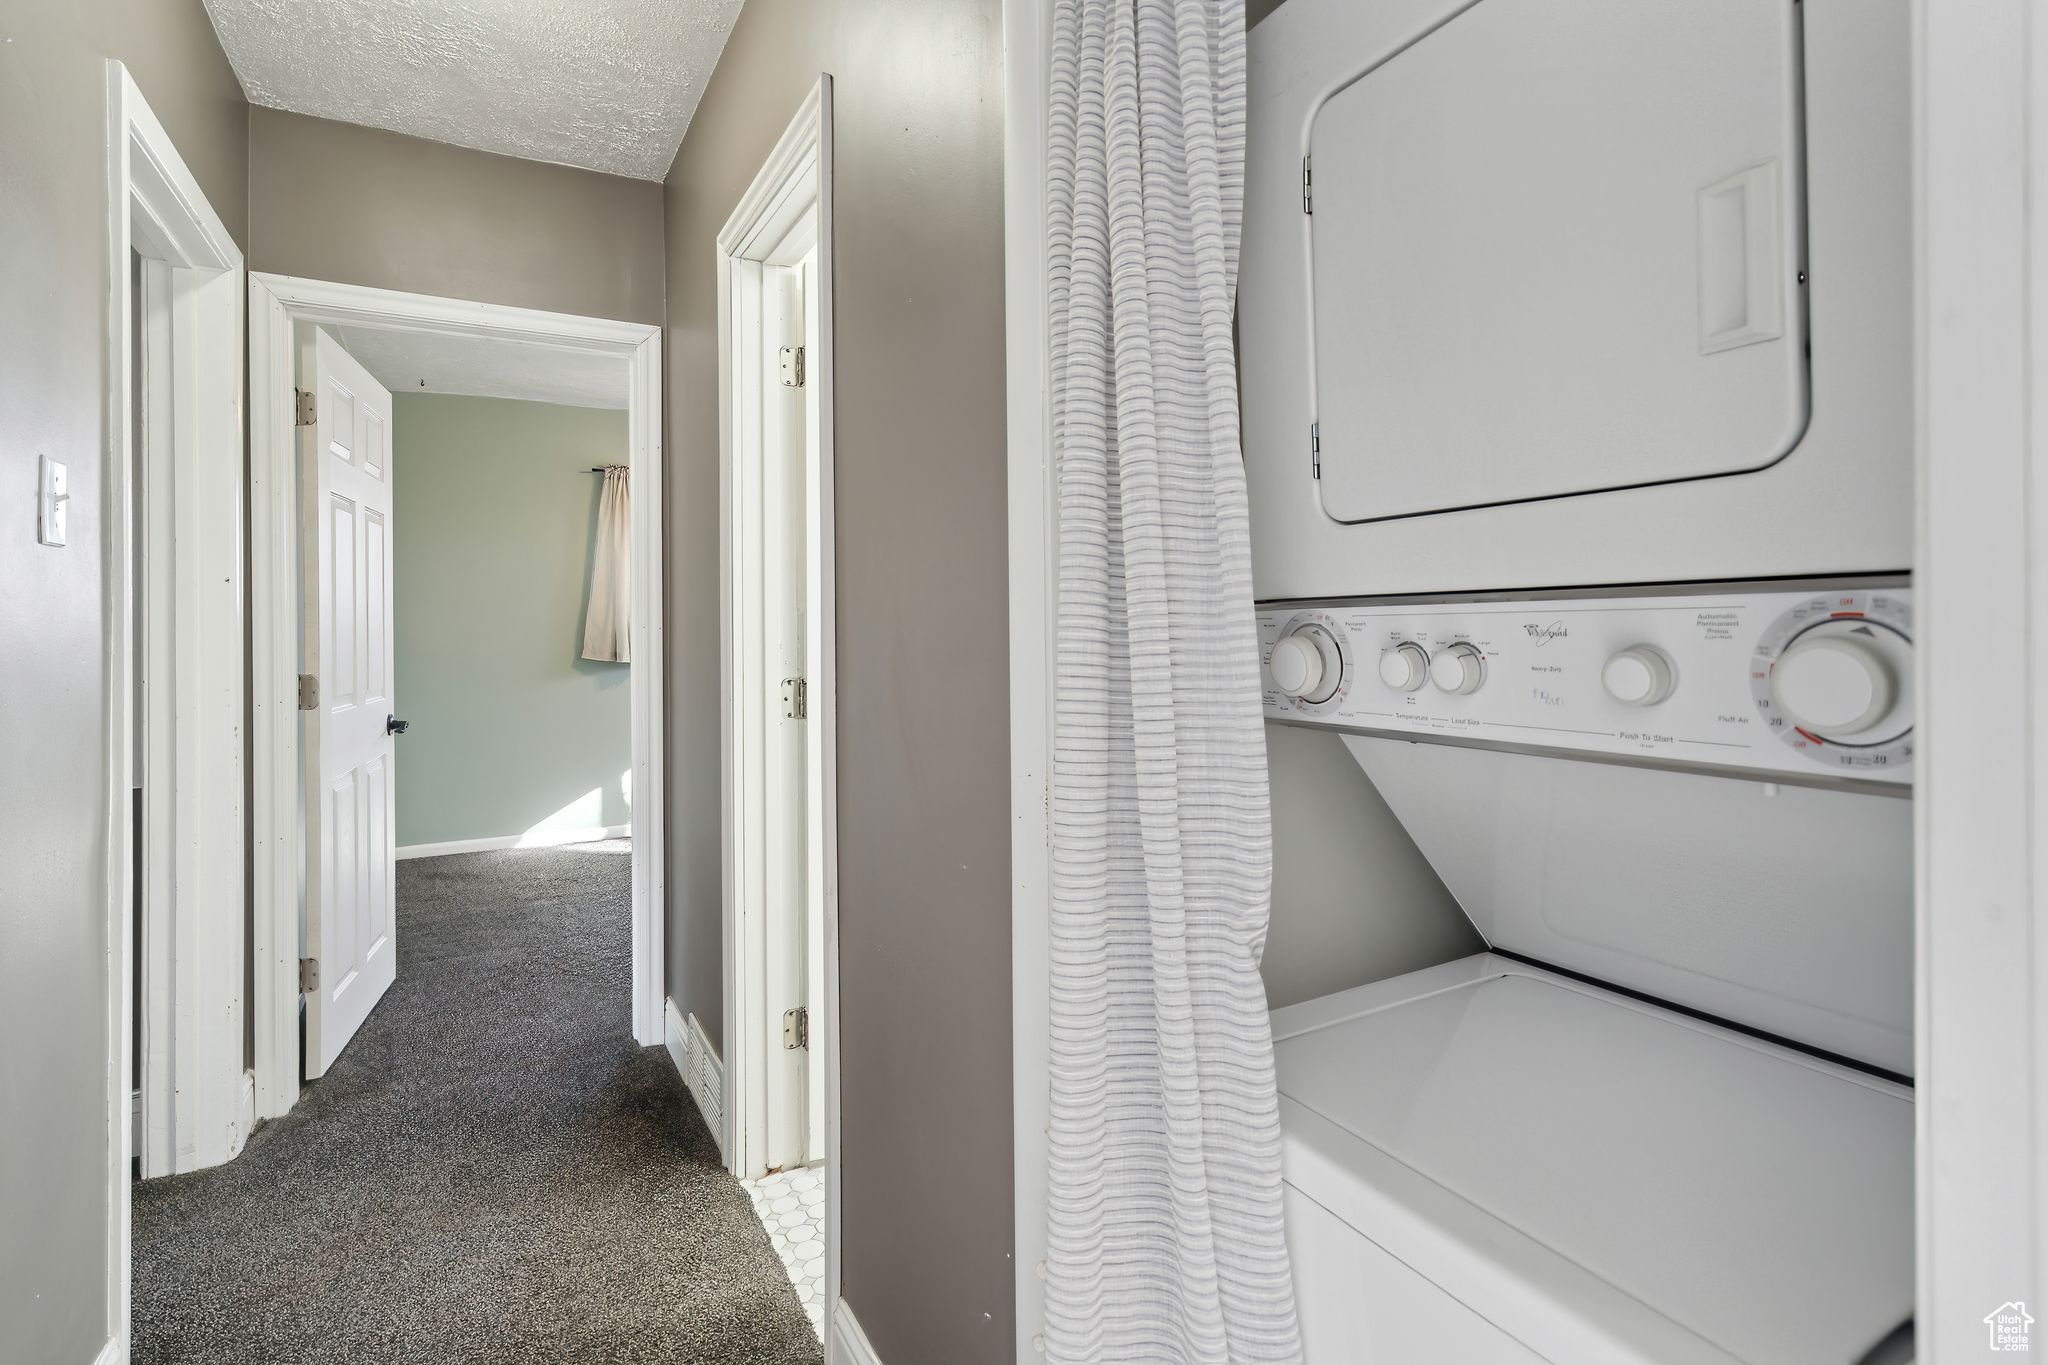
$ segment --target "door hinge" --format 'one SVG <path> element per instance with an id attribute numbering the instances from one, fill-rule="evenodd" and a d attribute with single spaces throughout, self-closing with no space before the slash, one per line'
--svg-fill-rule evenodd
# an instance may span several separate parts
<path id="1" fill-rule="evenodd" d="M 316 421 L 316 408 L 314 393 L 300 389 L 295 389 L 295 421 L 297 426 L 302 427 L 313 426 Z"/>
<path id="2" fill-rule="evenodd" d="M 808 1007 L 798 1007 L 784 1011 L 783 1028 L 784 1045 L 786 1050 L 799 1050 L 808 1049 Z"/>
<path id="3" fill-rule="evenodd" d="M 779 349 L 781 384 L 786 387 L 797 388 L 805 387 L 806 348 L 802 346 L 784 346 Z"/>
<path id="4" fill-rule="evenodd" d="M 299 989 L 303 994 L 317 991 L 319 984 L 318 960 L 313 958 L 302 958 L 299 962 Z"/>
<path id="5" fill-rule="evenodd" d="M 297 679 L 297 708 L 303 711 L 315 710 L 318 706 L 318 687 L 316 675 L 301 673 Z"/>
<path id="6" fill-rule="evenodd" d="M 1311 423 L 1312 479 L 1320 480 L 1320 444 L 1319 423 Z"/>
<path id="7" fill-rule="evenodd" d="M 783 713 L 786 718 L 799 719 L 807 719 L 807 682 L 802 676 L 782 679 L 782 697 Z"/>
<path id="8" fill-rule="evenodd" d="M 1304 156 L 1302 163 L 1302 204 L 1304 213 L 1313 215 L 1311 158 Z"/>

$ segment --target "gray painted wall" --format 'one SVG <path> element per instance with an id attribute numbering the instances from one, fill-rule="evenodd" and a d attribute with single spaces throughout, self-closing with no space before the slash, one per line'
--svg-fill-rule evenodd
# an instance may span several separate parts
<path id="1" fill-rule="evenodd" d="M 265 108 L 248 110 L 250 269 L 442 296 L 655 324 L 663 320 L 662 188 L 658 184 L 512 158 Z"/>
<path id="2" fill-rule="evenodd" d="M 1266 726 L 1274 832 L 1273 909 L 1263 968 L 1269 1003 L 1277 1008 L 1482 951 L 1483 941 L 1336 733 L 1281 725 Z"/>
<path id="3" fill-rule="evenodd" d="M 749 0 L 668 178 L 671 735 L 669 984 L 678 1004 L 715 1029 L 720 1013 L 716 307 L 714 237 L 819 72 L 836 78 L 837 402 L 840 894 L 845 1296 L 882 1357 L 892 1365 L 973 1365 L 1012 1358 L 1006 506 L 1000 0 Z M 912 676 L 905 661 L 946 656 L 956 682 L 938 689 Z"/>
<path id="4" fill-rule="evenodd" d="M 248 269 L 442 296 L 655 324 L 663 321 L 665 301 L 661 187 L 657 184 L 532 162 L 274 110 L 241 106 L 247 139 Z"/>
<path id="5" fill-rule="evenodd" d="M 108 299 L 105 58 L 123 59 L 231 233 L 246 241 L 246 146 L 240 89 L 217 45 L 200 0 L 108 0 L 87 4 L 0 0 L 0 318 L 0 460 L 0 818 L 0 1037 L 15 1041 L 0 1052 L 0 1361 L 90 1362 L 107 1340 L 106 887 L 104 576 L 104 485 Z M 70 546 L 39 547 L 33 505 L 39 453 L 67 461 L 71 477 Z"/>
<path id="6" fill-rule="evenodd" d="M 629 665 L 583 660 L 581 647 L 603 477 L 589 470 L 628 459 L 627 413 L 493 398 L 400 392 L 394 396 L 393 451 L 396 708 L 412 725 L 397 748 L 397 841 L 400 846 L 522 834 L 537 829 L 623 825 L 631 814 L 623 782 L 631 771 Z"/>

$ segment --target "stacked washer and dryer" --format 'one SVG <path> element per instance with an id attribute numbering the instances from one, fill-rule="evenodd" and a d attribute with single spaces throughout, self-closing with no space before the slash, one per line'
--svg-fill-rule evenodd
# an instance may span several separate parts
<path id="1" fill-rule="evenodd" d="M 1243 402 L 1268 718 L 1339 735 L 1489 945 L 1481 954 L 1275 1012 L 1291 1243 L 1310 1363 L 1806 1364 L 1907 1359 L 1913 1308 L 1912 501 L 1910 30 L 1906 0 L 1290 0 L 1252 31 L 1246 235 L 1239 304 Z"/>

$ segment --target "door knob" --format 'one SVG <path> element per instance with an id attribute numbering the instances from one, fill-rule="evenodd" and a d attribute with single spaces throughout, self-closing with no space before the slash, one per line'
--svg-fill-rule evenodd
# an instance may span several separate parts
<path id="1" fill-rule="evenodd" d="M 395 718 L 395 716 L 387 715 L 386 730 L 389 735 L 402 735 L 409 729 L 409 722 Z"/>

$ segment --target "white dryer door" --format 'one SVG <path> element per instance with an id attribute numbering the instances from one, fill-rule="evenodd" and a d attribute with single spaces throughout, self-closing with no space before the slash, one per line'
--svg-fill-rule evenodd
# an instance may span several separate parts
<path id="1" fill-rule="evenodd" d="M 1339 91 L 1319 110 L 1311 131 L 1313 300 L 1321 498 L 1330 517 L 1355 522 L 1752 471 L 1784 457 L 1807 425 L 1798 5 L 1791 0 L 1731 0 L 1696 6 L 1624 0 L 1482 0 Z"/>

